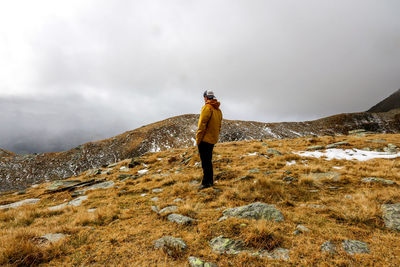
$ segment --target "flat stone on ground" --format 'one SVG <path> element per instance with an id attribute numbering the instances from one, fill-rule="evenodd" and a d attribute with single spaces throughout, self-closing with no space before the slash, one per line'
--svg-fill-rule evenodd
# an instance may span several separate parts
<path id="1" fill-rule="evenodd" d="M 27 199 L 20 201 L 4 205 L 0 205 L 0 210 L 3 209 L 11 208 L 15 208 L 19 207 L 23 205 L 30 204 L 35 204 L 41 200 L 39 199 Z"/>
<path id="2" fill-rule="evenodd" d="M 321 251 L 323 252 L 327 252 L 331 254 L 336 254 L 336 246 L 331 242 L 329 241 L 324 242 L 321 246 Z"/>
<path id="3" fill-rule="evenodd" d="M 258 220 L 262 219 L 280 222 L 284 220 L 282 213 L 277 209 L 276 209 L 274 205 L 265 204 L 265 203 L 256 202 L 248 205 L 235 208 L 230 208 L 223 211 L 223 217 L 219 220 L 222 220 L 230 217 L 234 217 L 248 219 L 253 219 Z"/>
<path id="4" fill-rule="evenodd" d="M 183 225 L 192 224 L 190 223 L 194 222 L 194 219 L 188 217 L 183 215 L 173 213 L 167 216 L 168 221 L 177 223 Z"/>
<path id="5" fill-rule="evenodd" d="M 50 207 L 49 210 L 53 210 L 51 211 L 63 209 L 65 207 L 70 206 L 74 206 L 76 207 L 81 205 L 83 201 L 88 199 L 88 196 L 81 196 L 77 198 L 70 201 L 66 203 L 61 204 L 56 206 Z"/>
<path id="6" fill-rule="evenodd" d="M 169 206 L 167 207 L 166 207 L 160 210 L 159 213 L 159 214 L 163 215 L 161 214 L 173 212 L 179 209 L 178 208 L 177 206 Z"/>
<path id="7" fill-rule="evenodd" d="M 188 259 L 190 267 L 219 267 L 216 264 L 208 262 L 205 262 L 198 258 L 194 257 L 189 257 Z"/>
<path id="8" fill-rule="evenodd" d="M 235 240 L 223 237 L 224 236 L 220 236 L 213 239 L 209 242 L 210 247 L 211 247 L 214 253 L 221 254 L 225 253 L 228 254 L 237 254 L 244 250 L 244 245 L 243 241 L 239 240 Z"/>
<path id="9" fill-rule="evenodd" d="M 345 252 L 351 255 L 363 253 L 369 254 L 370 252 L 367 244 L 363 242 L 355 240 L 346 240 L 342 242 L 342 246 Z"/>
<path id="10" fill-rule="evenodd" d="M 105 182 L 104 182 L 92 185 L 84 189 L 73 191 L 75 192 L 71 195 L 73 196 L 77 196 L 85 194 L 88 191 L 98 189 L 106 189 L 111 188 L 113 187 L 115 183 L 112 181 L 107 181 Z"/>
<path id="11" fill-rule="evenodd" d="M 165 236 L 165 237 L 159 239 L 154 242 L 154 247 L 157 249 L 161 249 L 167 253 L 168 255 L 173 256 L 177 253 L 181 252 L 187 249 L 187 245 L 186 244 L 181 238 L 177 238 L 169 236 Z"/>
<path id="12" fill-rule="evenodd" d="M 363 182 L 368 183 L 379 183 L 383 184 L 392 185 L 396 183 L 394 181 L 380 178 L 372 177 L 368 177 L 370 178 L 366 178 L 362 179 Z"/>
<path id="13" fill-rule="evenodd" d="M 395 230 L 400 231 L 400 203 L 395 203 L 397 204 L 386 204 L 382 205 L 383 214 L 383 218 L 385 223 L 385 225 L 387 228 Z"/>

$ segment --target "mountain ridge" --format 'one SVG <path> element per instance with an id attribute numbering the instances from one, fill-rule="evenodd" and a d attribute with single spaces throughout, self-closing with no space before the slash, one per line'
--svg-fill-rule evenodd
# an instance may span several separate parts
<path id="1" fill-rule="evenodd" d="M 169 149 L 190 147 L 195 145 L 195 135 L 199 115 L 188 114 L 170 118 L 135 129 L 107 139 L 86 143 L 67 151 L 38 154 L 0 156 L 0 191 L 7 191 L 17 189 L 22 189 L 32 184 L 48 181 L 62 179 L 78 175 L 85 171 L 103 166 L 126 159 L 140 156 L 148 152 L 156 152 Z M 388 133 L 396 133 L 400 131 L 400 109 L 385 113 L 348 113 L 336 115 L 312 121 L 298 122 L 267 123 L 248 121 L 223 120 L 220 136 L 220 142 L 240 141 L 245 140 L 293 138 L 307 136 L 339 135 L 346 134 L 351 130 L 362 128 L 369 131 Z"/>
<path id="2" fill-rule="evenodd" d="M 367 111 L 368 112 L 387 112 L 391 110 L 400 108 L 400 89 L 399 89 L 391 95 L 380 102 Z"/>

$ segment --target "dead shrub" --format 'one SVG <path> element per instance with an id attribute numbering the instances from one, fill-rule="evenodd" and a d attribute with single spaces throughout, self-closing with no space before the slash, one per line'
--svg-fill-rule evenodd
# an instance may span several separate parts
<path id="1" fill-rule="evenodd" d="M 282 235 L 280 234 L 280 230 L 276 223 L 271 222 L 264 220 L 259 220 L 244 228 L 242 232 L 242 238 L 247 246 L 259 249 L 273 250 L 273 249 L 278 247 L 282 244 L 284 240 Z"/>

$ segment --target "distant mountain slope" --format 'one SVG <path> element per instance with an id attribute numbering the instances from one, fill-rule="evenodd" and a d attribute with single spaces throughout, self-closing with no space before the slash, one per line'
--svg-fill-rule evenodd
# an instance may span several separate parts
<path id="1" fill-rule="evenodd" d="M 15 156 L 15 153 L 5 150 L 0 148 L 0 158 L 2 157 L 6 157 Z"/>
<path id="2" fill-rule="evenodd" d="M 369 110 L 366 112 L 387 112 L 391 110 L 400 108 L 400 89 L 398 90 L 390 96 L 379 103 L 373 107 Z"/>
<path id="3" fill-rule="evenodd" d="M 65 152 L 47 153 L 35 155 L 17 155 L 10 157 L 0 157 L 0 192 L 23 188 L 31 184 L 52 180 L 62 179 L 76 175 L 84 171 L 129 158 L 142 155 L 148 152 L 155 152 L 173 148 L 191 147 L 195 145 L 195 134 L 197 127 L 198 115 L 182 115 L 151 124 L 122 134 L 109 139 L 87 143 Z M 313 121 L 301 122 L 266 123 L 256 122 L 224 120 L 222 126 L 220 137 L 221 142 L 275 138 L 279 139 L 286 138 L 293 138 L 303 136 L 345 134 L 350 130 L 361 128 L 371 131 L 387 133 L 400 133 L 400 109 L 398 112 L 380 113 L 364 113 L 342 114 Z"/>

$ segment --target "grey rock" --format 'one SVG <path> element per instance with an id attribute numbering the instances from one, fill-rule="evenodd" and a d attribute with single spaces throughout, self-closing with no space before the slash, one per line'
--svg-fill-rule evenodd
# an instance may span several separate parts
<path id="1" fill-rule="evenodd" d="M 328 241 L 327 241 L 321 245 L 321 251 L 323 252 L 327 252 L 331 254 L 336 254 L 336 247 L 332 242 Z"/>
<path id="2" fill-rule="evenodd" d="M 336 143 L 330 144 L 325 147 L 328 149 L 335 148 L 341 146 L 347 146 L 351 145 L 347 142 L 338 142 Z"/>
<path id="3" fill-rule="evenodd" d="M 289 253 L 290 255 L 290 250 L 282 248 L 276 248 L 271 252 L 265 251 L 261 254 L 259 255 L 262 257 L 266 257 L 270 259 L 277 260 L 282 260 L 286 261 L 290 260 Z"/>
<path id="4" fill-rule="evenodd" d="M 345 252 L 351 255 L 363 253 L 369 254 L 370 252 L 367 244 L 363 242 L 355 240 L 346 240 L 342 242 L 342 246 Z"/>
<path id="5" fill-rule="evenodd" d="M 266 153 L 268 154 L 277 155 L 275 156 L 280 156 L 283 154 L 279 151 L 271 148 L 269 149 L 267 149 Z"/>
<path id="6" fill-rule="evenodd" d="M 176 223 L 183 225 L 191 224 L 191 223 L 195 221 L 195 220 L 186 216 L 181 215 L 179 214 L 175 214 L 173 213 L 167 216 L 168 221 Z"/>
<path id="7" fill-rule="evenodd" d="M 349 135 L 356 134 L 364 133 L 367 131 L 364 129 L 358 129 L 349 131 L 348 132 Z"/>
<path id="8" fill-rule="evenodd" d="M 88 171 L 86 175 L 87 176 L 93 176 L 101 174 L 101 169 L 92 169 Z"/>
<path id="9" fill-rule="evenodd" d="M 159 213 L 161 215 L 166 213 L 170 213 L 175 211 L 179 209 L 178 208 L 177 206 L 169 206 L 167 207 L 166 207 L 160 210 Z"/>
<path id="10" fill-rule="evenodd" d="M 180 198 L 176 198 L 178 199 L 174 199 L 173 202 L 183 202 L 184 200 Z"/>
<path id="11" fill-rule="evenodd" d="M 151 192 L 156 193 L 160 193 L 164 190 L 160 188 L 156 188 L 151 190 L 153 191 Z"/>
<path id="12" fill-rule="evenodd" d="M 65 186 L 69 186 L 80 183 L 82 181 L 78 180 L 56 180 L 50 185 L 45 189 L 52 190 L 56 190 L 61 187 Z"/>
<path id="13" fill-rule="evenodd" d="M 71 195 L 73 196 L 77 196 L 85 194 L 87 191 L 99 189 L 106 189 L 111 188 L 113 187 L 115 183 L 112 181 L 106 181 L 106 182 L 95 184 L 88 187 L 84 189 L 73 191 L 75 192 Z"/>
<path id="14" fill-rule="evenodd" d="M 88 212 L 91 213 L 95 212 L 97 209 L 95 208 L 91 208 L 93 209 L 88 209 Z"/>
<path id="15" fill-rule="evenodd" d="M 317 145 L 315 146 L 311 146 L 307 147 L 307 150 L 310 151 L 321 150 L 325 149 L 325 147 L 321 145 Z"/>
<path id="16" fill-rule="evenodd" d="M 177 238 L 169 236 L 166 236 L 155 241 L 153 246 L 157 249 L 161 249 L 167 253 L 168 255 L 172 256 L 176 255 L 176 254 L 184 251 L 188 248 L 186 244 L 181 238 Z"/>
<path id="17" fill-rule="evenodd" d="M 188 259 L 190 267 L 219 267 L 216 264 L 208 262 L 205 262 L 199 259 L 200 258 L 193 257 L 189 257 Z"/>
<path id="18" fill-rule="evenodd" d="M 50 233 L 42 236 L 41 237 L 41 238 L 46 239 L 48 242 L 53 243 L 57 242 L 65 238 L 65 235 L 60 233 L 57 233 L 55 234 Z"/>
<path id="19" fill-rule="evenodd" d="M 368 177 L 370 178 L 366 178 L 362 179 L 363 182 L 368 183 L 379 183 L 388 185 L 392 185 L 396 183 L 395 182 L 391 180 L 388 180 L 380 178 L 372 177 Z"/>
<path id="20" fill-rule="evenodd" d="M 293 182 L 297 181 L 297 178 L 289 176 L 287 176 L 281 179 L 284 181 L 287 182 Z"/>
<path id="21" fill-rule="evenodd" d="M 256 168 L 252 169 L 251 169 L 247 172 L 252 173 L 260 173 L 260 169 Z"/>
<path id="22" fill-rule="evenodd" d="M 383 218 L 385 223 L 385 225 L 387 228 L 395 230 L 400 231 L 400 203 L 395 203 L 397 204 L 386 204 L 382 205 L 383 214 Z"/>
<path id="23" fill-rule="evenodd" d="M 214 253 L 221 254 L 225 253 L 228 254 L 237 254 L 244 250 L 244 245 L 243 241 L 239 240 L 235 240 L 223 237 L 224 236 L 218 236 L 220 237 L 213 238 L 209 243 L 209 244 L 212 249 Z"/>
<path id="24" fill-rule="evenodd" d="M 19 207 L 23 205 L 31 204 L 35 204 L 41 200 L 39 199 L 27 199 L 20 201 L 4 205 L 0 205 L 0 210 L 5 209 L 11 208 L 15 208 Z"/>
<path id="25" fill-rule="evenodd" d="M 302 225 L 297 225 L 296 230 L 300 231 L 302 233 L 311 232 L 309 231 L 311 230 L 306 227 Z"/>
<path id="26" fill-rule="evenodd" d="M 126 174 L 122 174 L 118 176 L 119 181 L 120 180 L 124 180 L 132 177 L 132 175 Z"/>
<path id="27" fill-rule="evenodd" d="M 344 197 L 347 199 L 353 199 L 353 196 L 351 195 L 345 195 Z"/>
<path id="28" fill-rule="evenodd" d="M 390 149 L 396 149 L 397 147 L 397 146 L 393 144 L 389 144 L 386 146 Z"/>
<path id="29" fill-rule="evenodd" d="M 282 214 L 278 209 L 276 209 L 274 205 L 265 204 L 265 203 L 256 202 L 248 205 L 234 208 L 227 209 L 223 212 L 224 218 L 233 217 L 249 219 L 253 219 L 260 220 L 258 219 L 272 220 L 278 222 L 285 220 Z"/>
<path id="30" fill-rule="evenodd" d="M 150 199 L 152 200 L 151 201 L 157 202 L 158 200 L 159 202 L 159 197 L 154 197 Z"/>
<path id="31" fill-rule="evenodd" d="M 68 206 L 74 206 L 76 207 L 81 205 L 83 201 L 87 200 L 88 198 L 88 196 L 81 196 L 79 197 L 74 199 L 66 203 L 61 204 L 56 206 L 50 207 L 49 206 L 49 210 L 55 211 L 53 210 L 59 210 L 64 208 Z"/>
<path id="32" fill-rule="evenodd" d="M 159 213 L 160 210 L 158 206 L 153 206 L 155 205 L 151 206 L 151 210 L 156 213 Z"/>
<path id="33" fill-rule="evenodd" d="M 113 168 L 117 166 L 119 164 L 117 163 L 112 163 L 114 164 L 110 164 L 106 167 L 110 168 Z"/>

